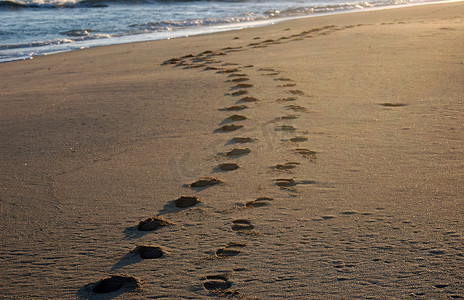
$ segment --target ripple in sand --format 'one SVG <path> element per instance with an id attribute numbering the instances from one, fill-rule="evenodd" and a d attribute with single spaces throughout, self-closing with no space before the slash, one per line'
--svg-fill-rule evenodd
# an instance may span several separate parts
<path id="1" fill-rule="evenodd" d="M 223 181 L 217 178 L 213 177 L 203 177 L 191 184 L 190 183 L 190 187 L 196 188 L 199 187 L 204 187 L 211 186 L 219 184 L 224 183 Z"/>
<path id="2" fill-rule="evenodd" d="M 163 219 L 159 217 L 151 217 L 143 221 L 140 221 L 137 227 L 137 230 L 142 231 L 152 231 L 156 230 L 161 227 L 162 227 L 174 224 L 173 223 Z"/>
<path id="3" fill-rule="evenodd" d="M 114 275 L 108 278 L 103 279 L 98 282 L 93 289 L 93 293 L 111 293 L 117 291 L 121 289 L 130 290 L 141 288 L 143 282 L 139 279 L 133 276 L 123 275 Z"/>
<path id="4" fill-rule="evenodd" d="M 174 201 L 175 206 L 179 208 L 186 208 L 194 206 L 199 203 L 201 202 L 199 198 L 195 196 L 181 196 L 181 197 L 175 200 Z"/>

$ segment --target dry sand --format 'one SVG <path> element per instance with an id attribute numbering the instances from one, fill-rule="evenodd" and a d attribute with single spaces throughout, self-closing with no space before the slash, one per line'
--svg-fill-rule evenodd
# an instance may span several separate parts
<path id="1" fill-rule="evenodd" d="M 166 299 L 223 297 L 248 299 L 287 298 L 297 299 L 400 298 L 448 299 L 464 297 L 463 201 L 464 133 L 464 2 L 458 2 L 293 20 L 266 27 L 170 40 L 96 48 L 0 64 L 1 212 L 0 298 Z M 128 275 L 95 290 L 123 288 L 108 294 L 93 293 L 98 280 L 120 274 Z M 137 231 L 138 222 L 151 218 L 141 228 L 160 224 L 156 231 Z M 200 183 L 203 187 L 189 186 L 204 177 Z"/>

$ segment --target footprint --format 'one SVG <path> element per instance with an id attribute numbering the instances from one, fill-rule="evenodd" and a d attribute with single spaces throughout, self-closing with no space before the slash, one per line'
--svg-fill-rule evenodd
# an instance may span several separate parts
<path id="1" fill-rule="evenodd" d="M 229 75 L 227 76 L 229 77 L 245 77 L 248 75 L 241 73 L 233 73 Z"/>
<path id="2" fill-rule="evenodd" d="M 235 138 L 231 139 L 231 143 L 248 143 L 253 142 L 257 139 L 255 139 L 248 137 L 233 137 Z"/>
<path id="3" fill-rule="evenodd" d="M 177 64 L 181 62 L 182 62 L 182 60 L 178 58 L 171 58 L 171 59 L 164 61 L 161 65 L 173 64 Z"/>
<path id="4" fill-rule="evenodd" d="M 202 177 L 197 181 L 191 184 L 190 183 L 190 187 L 195 188 L 202 187 L 206 187 L 224 183 L 223 181 L 217 178 L 213 177 Z"/>
<path id="5" fill-rule="evenodd" d="M 294 95 L 304 95 L 304 92 L 300 90 L 289 90 L 288 92 Z"/>
<path id="6" fill-rule="evenodd" d="M 275 129 L 283 131 L 288 131 L 292 132 L 296 131 L 296 128 L 290 125 L 283 125 L 279 126 Z"/>
<path id="7" fill-rule="evenodd" d="M 258 71 L 269 72 L 276 72 L 276 70 L 272 68 L 261 68 L 259 69 L 258 70 Z"/>
<path id="8" fill-rule="evenodd" d="M 281 77 L 282 78 L 277 78 L 273 80 L 278 81 L 282 81 L 289 82 L 293 80 L 289 78 L 285 78 Z"/>
<path id="9" fill-rule="evenodd" d="M 304 107 L 296 105 L 289 105 L 285 107 L 288 109 L 290 109 L 294 111 L 303 112 L 307 112 L 307 109 Z"/>
<path id="10" fill-rule="evenodd" d="M 245 207 L 250 208 L 267 206 L 273 199 L 272 198 L 264 197 L 260 197 L 255 200 L 247 202 L 245 205 Z"/>
<path id="11" fill-rule="evenodd" d="M 156 246 L 137 246 L 132 252 L 136 253 L 143 259 L 156 259 L 162 257 L 164 253 L 162 249 L 160 247 Z"/>
<path id="12" fill-rule="evenodd" d="M 287 98 L 282 98 L 277 100 L 277 101 L 286 102 L 291 101 L 295 101 L 298 99 L 295 97 L 285 97 Z"/>
<path id="13" fill-rule="evenodd" d="M 275 182 L 276 185 L 280 187 L 291 187 L 297 185 L 297 182 L 293 179 L 276 179 Z"/>
<path id="14" fill-rule="evenodd" d="M 308 149 L 301 148 L 297 148 L 295 151 L 300 154 L 304 157 L 313 160 L 317 159 L 317 153 Z"/>
<path id="15" fill-rule="evenodd" d="M 299 118 L 299 116 L 297 115 L 288 115 L 280 117 L 279 118 L 279 119 L 284 120 L 290 120 Z"/>
<path id="16" fill-rule="evenodd" d="M 248 91 L 244 90 L 240 90 L 229 94 L 225 94 L 227 95 L 234 96 L 235 97 L 243 95 L 248 94 Z"/>
<path id="17" fill-rule="evenodd" d="M 142 289 L 141 288 L 143 281 L 134 276 L 122 275 L 114 275 L 108 278 L 103 279 L 98 282 L 93 289 L 93 292 L 98 294 L 105 293 L 111 293 L 123 289 L 127 291 L 138 289 Z"/>
<path id="18" fill-rule="evenodd" d="M 308 138 L 307 137 L 303 137 L 299 136 L 300 137 L 295 137 L 290 139 L 291 142 L 303 142 L 308 140 Z"/>
<path id="19" fill-rule="evenodd" d="M 242 77 L 240 78 L 233 79 L 230 81 L 238 83 L 239 82 L 249 81 L 249 78 Z"/>
<path id="20" fill-rule="evenodd" d="M 205 278 L 209 281 L 207 281 L 203 283 L 203 287 L 207 290 L 211 291 L 212 292 L 223 292 L 230 288 L 232 285 L 230 281 L 228 281 L 227 277 L 220 275 L 210 275 Z"/>
<path id="21" fill-rule="evenodd" d="M 224 171 L 230 171 L 235 170 L 239 168 L 239 165 L 236 163 L 223 163 L 219 165 L 219 168 Z"/>
<path id="22" fill-rule="evenodd" d="M 226 119 L 226 120 L 228 119 L 234 121 L 239 121 L 246 120 L 247 118 L 246 116 L 234 114 L 235 115 L 233 115 Z"/>
<path id="23" fill-rule="evenodd" d="M 216 256 L 216 257 L 221 258 L 229 257 L 238 255 L 240 252 L 239 248 L 242 248 L 246 246 L 246 244 L 238 243 L 230 243 L 227 245 L 219 249 L 215 252 Z"/>
<path id="24" fill-rule="evenodd" d="M 258 99 L 254 97 L 248 96 L 242 98 L 238 101 L 241 102 L 254 102 L 258 101 Z"/>
<path id="25" fill-rule="evenodd" d="M 233 223 L 232 230 L 237 231 L 251 230 L 254 229 L 254 226 L 250 224 L 252 223 L 250 221 L 242 219 L 238 219 L 240 220 L 235 220 L 231 223 Z"/>
<path id="26" fill-rule="evenodd" d="M 233 106 L 222 109 L 219 110 L 223 111 L 238 111 L 248 108 L 248 106 L 244 105 L 235 105 L 237 106 Z"/>
<path id="27" fill-rule="evenodd" d="M 231 88 L 233 90 L 238 89 L 242 89 L 242 88 L 244 89 L 253 87 L 253 84 L 239 83 L 241 84 L 238 84 Z"/>
<path id="28" fill-rule="evenodd" d="M 195 196 L 181 196 L 181 197 L 175 200 L 174 201 L 174 205 L 179 208 L 185 208 L 192 207 L 201 202 L 199 198 Z"/>
<path id="29" fill-rule="evenodd" d="M 275 167 L 275 169 L 280 170 L 287 170 L 296 168 L 300 163 L 298 162 L 287 162 L 289 163 L 281 164 L 277 164 Z"/>
<path id="30" fill-rule="evenodd" d="M 217 72 L 215 73 L 222 74 L 235 73 L 241 71 L 237 68 L 233 68 L 229 69 L 224 69 Z"/>
<path id="31" fill-rule="evenodd" d="M 137 230 L 142 231 L 154 231 L 161 227 L 162 227 L 174 224 L 173 223 L 163 219 L 159 217 L 151 217 L 143 221 L 140 221 L 137 227 Z"/>
<path id="32" fill-rule="evenodd" d="M 406 106 L 406 104 L 400 103 L 381 103 L 383 104 L 379 104 L 385 107 L 401 107 Z"/>
<path id="33" fill-rule="evenodd" d="M 218 131 L 227 132 L 235 131 L 241 128 L 243 128 L 243 125 L 239 125 L 231 124 L 229 125 L 223 125 L 220 129 L 219 127 Z"/>
<path id="34" fill-rule="evenodd" d="M 250 153 L 252 151 L 248 148 L 240 149 L 237 148 L 230 151 L 225 154 L 227 156 L 237 156 L 246 155 Z"/>

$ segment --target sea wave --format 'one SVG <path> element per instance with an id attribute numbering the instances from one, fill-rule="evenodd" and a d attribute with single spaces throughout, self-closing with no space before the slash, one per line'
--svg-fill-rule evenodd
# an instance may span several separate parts
<path id="1" fill-rule="evenodd" d="M 113 4 L 127 5 L 152 4 L 160 3 L 195 2 L 227 2 L 238 3 L 247 2 L 250 0 L 0 0 L 0 9 L 5 9 L 36 8 L 65 8 L 88 7 L 107 7 Z"/>

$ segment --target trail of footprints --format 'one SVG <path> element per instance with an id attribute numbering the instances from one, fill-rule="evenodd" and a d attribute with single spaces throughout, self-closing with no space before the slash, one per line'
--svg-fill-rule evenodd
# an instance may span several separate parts
<path id="1" fill-rule="evenodd" d="M 214 71 L 218 74 L 224 76 L 231 86 L 224 96 L 232 98 L 230 106 L 218 110 L 230 114 L 214 132 L 228 135 L 227 143 L 237 147 L 222 153 L 218 157 L 239 159 L 252 152 L 252 145 L 260 140 L 250 136 L 244 136 L 239 134 L 245 126 L 238 123 L 249 119 L 245 112 L 249 109 L 253 109 L 255 104 L 264 101 L 250 94 L 254 84 L 245 70 L 249 69 L 262 76 L 271 77 L 278 88 L 284 89 L 281 97 L 271 102 L 282 105 L 284 115 L 276 117 L 274 121 L 287 121 L 299 118 L 299 114 L 308 112 L 307 108 L 298 104 L 299 97 L 306 94 L 297 88 L 297 83 L 290 78 L 282 76 L 282 71 L 271 68 L 256 68 L 252 65 L 241 65 L 233 63 L 225 63 L 219 59 L 229 53 L 293 42 L 312 37 L 316 34 L 323 35 L 343 29 L 335 26 L 326 26 L 283 37 L 276 40 L 271 39 L 250 43 L 246 46 L 225 48 L 215 51 L 205 51 L 195 55 L 191 54 L 178 58 L 169 59 L 162 64 L 187 69 L 197 69 L 207 71 Z M 135 277 L 126 275 L 114 275 L 93 284 L 93 293 L 106 293 L 135 290 L 141 289 L 143 281 Z M 311 150 L 300 147 L 300 143 L 307 142 L 306 132 L 287 124 L 276 126 L 275 131 L 290 135 L 290 137 L 282 140 L 292 148 L 289 153 L 299 154 L 302 159 L 315 162 L 317 158 L 317 153 Z M 201 282 L 204 289 L 218 296 L 236 296 L 239 292 L 230 290 L 233 284 L 226 275 L 206 275 Z M 158 216 L 153 216 L 139 222 L 136 229 L 143 232 L 159 230 L 167 226 L 175 226 L 175 224 Z M 139 245 L 129 254 L 138 256 L 142 259 L 158 259 L 163 257 L 164 249 L 156 245 Z M 231 220 L 230 229 L 238 235 L 259 235 L 251 221 L 246 219 Z M 238 256 L 247 244 L 231 242 L 215 251 L 215 257 L 219 259 Z M 184 186 L 194 189 L 202 189 L 224 184 L 223 180 L 210 176 L 203 176 L 196 181 Z M 197 196 L 182 196 L 169 204 L 178 209 L 187 209 L 202 203 Z M 314 181 L 300 181 L 293 178 L 276 178 L 274 183 L 277 188 L 295 190 L 296 185 L 314 184 Z M 271 205 L 273 199 L 268 197 L 261 197 L 244 203 L 243 209 L 255 209 Z M 303 162 L 295 161 L 275 163 L 271 168 L 280 173 L 287 173 L 299 166 Z M 217 169 L 226 172 L 234 172 L 241 168 L 240 162 L 221 162 Z M 238 147 L 242 144 L 251 145 L 248 147 Z"/>

